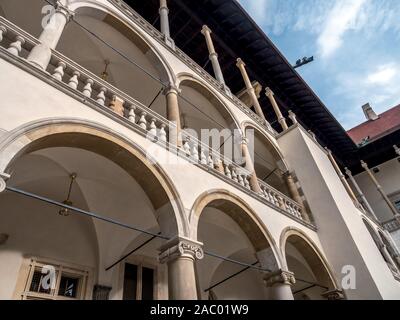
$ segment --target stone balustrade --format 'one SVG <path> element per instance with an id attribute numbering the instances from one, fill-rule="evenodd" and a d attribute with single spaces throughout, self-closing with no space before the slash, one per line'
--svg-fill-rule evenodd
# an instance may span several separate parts
<path id="1" fill-rule="evenodd" d="M 184 63 L 204 79 L 223 95 L 227 98 L 243 112 L 260 125 L 271 134 L 276 137 L 277 133 L 268 122 L 261 118 L 249 108 L 238 98 L 232 94 L 228 94 L 222 85 L 212 76 L 185 53 L 180 49 L 176 47 L 173 50 L 164 40 L 164 35 L 151 24 L 145 20 L 145 19 L 122 0 L 107 0 L 120 9 L 129 19 L 133 20 L 135 24 L 139 25 L 145 32 L 156 39 L 173 54 L 179 58 Z"/>
<path id="2" fill-rule="evenodd" d="M 38 69 L 25 60 L 29 53 L 39 41 L 35 38 L 10 22 L 3 17 L 0 17 L 0 52 L 6 58 L 24 62 L 26 70 L 42 74 L 44 80 L 51 84 L 57 83 L 67 92 L 72 92 L 74 96 L 83 102 L 109 112 L 135 128 L 139 132 L 176 153 L 187 160 L 243 190 L 243 191 L 313 229 L 316 228 L 302 219 L 299 205 L 288 197 L 260 180 L 262 192 L 261 194 L 251 189 L 250 182 L 251 173 L 231 160 L 226 158 L 219 153 L 186 132 L 182 131 L 182 147 L 178 148 L 169 144 L 168 134 L 173 128 L 174 124 L 123 92 L 60 53 L 53 50 L 49 66 L 45 71 Z"/>

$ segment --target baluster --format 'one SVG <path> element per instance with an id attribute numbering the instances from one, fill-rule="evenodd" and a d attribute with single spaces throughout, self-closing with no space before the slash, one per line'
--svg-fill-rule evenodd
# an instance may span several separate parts
<path id="1" fill-rule="evenodd" d="M 190 154 L 190 146 L 189 141 L 190 139 L 188 138 L 186 139 L 185 139 L 183 147 L 184 153 L 187 155 L 185 156 L 190 156 L 191 152 Z"/>
<path id="2" fill-rule="evenodd" d="M 141 114 L 141 116 L 139 120 L 139 126 L 145 130 L 147 130 L 147 123 L 146 116 L 147 114 L 144 110 Z"/>
<path id="3" fill-rule="evenodd" d="M 269 191 L 269 196 L 271 201 L 274 205 L 278 206 L 278 203 L 274 193 L 271 191 Z"/>
<path id="4" fill-rule="evenodd" d="M 231 171 L 232 171 L 232 179 L 236 182 L 238 182 L 238 176 L 235 168 L 233 167 Z"/>
<path id="5" fill-rule="evenodd" d="M 212 154 L 210 150 L 209 149 L 208 159 L 208 163 L 209 167 L 214 168 L 214 162 Z"/>
<path id="6" fill-rule="evenodd" d="M 207 165 L 207 158 L 203 147 L 201 147 L 200 150 L 200 163 L 204 165 Z"/>
<path id="7" fill-rule="evenodd" d="M 66 68 L 66 64 L 64 62 L 60 61 L 59 60 L 57 68 L 55 69 L 53 75 L 51 76 L 55 79 L 61 82 L 64 75 L 64 69 Z"/>
<path id="8" fill-rule="evenodd" d="M 192 157 L 197 163 L 199 160 L 198 144 L 195 142 L 194 141 L 192 148 L 192 153 L 191 151 Z"/>
<path id="9" fill-rule="evenodd" d="M 1 25 L 0 28 L 0 44 L 2 41 L 4 36 L 7 32 L 7 31 L 6 27 Z"/>
<path id="10" fill-rule="evenodd" d="M 135 115 L 136 106 L 132 105 L 130 105 L 129 108 L 128 118 L 132 123 L 136 123 L 136 113 Z"/>
<path id="11" fill-rule="evenodd" d="M 96 101 L 100 104 L 104 106 L 105 105 L 105 101 L 106 99 L 105 94 L 107 91 L 108 90 L 104 87 L 100 87 L 99 92 L 97 96 L 97 100 Z"/>
<path id="12" fill-rule="evenodd" d="M 80 73 L 78 71 L 74 71 L 72 76 L 69 81 L 68 85 L 73 89 L 77 89 L 79 83 L 78 78 L 80 77 Z"/>
<path id="13" fill-rule="evenodd" d="M 154 118 L 151 119 L 149 134 L 155 137 L 157 136 L 157 128 L 155 122 L 156 124 L 156 119 Z"/>
<path id="14" fill-rule="evenodd" d="M 165 142 L 167 142 L 167 136 L 166 129 L 165 131 L 166 126 L 163 122 L 160 127 L 159 134 L 159 140 Z"/>
<path id="15" fill-rule="evenodd" d="M 25 43 L 25 39 L 21 36 L 17 35 L 15 39 L 16 39 L 16 41 L 10 44 L 9 49 L 8 47 L 7 51 L 16 56 L 20 56 L 19 55 L 22 49 L 22 45 Z"/>
<path id="16" fill-rule="evenodd" d="M 230 172 L 229 164 L 225 164 L 225 175 L 230 179 L 232 179 L 231 170 Z"/>
<path id="17" fill-rule="evenodd" d="M 251 179 L 246 175 L 245 174 L 244 179 L 245 186 L 247 189 L 251 189 L 249 181 Z"/>
<path id="18" fill-rule="evenodd" d="M 245 184 L 242 174 L 239 174 L 238 177 L 238 181 L 244 188 L 245 186 Z"/>
<path id="19" fill-rule="evenodd" d="M 94 82 L 92 79 L 88 78 L 86 81 L 86 85 L 84 87 L 82 92 L 84 96 L 89 97 L 90 99 L 92 92 L 92 86 Z"/>

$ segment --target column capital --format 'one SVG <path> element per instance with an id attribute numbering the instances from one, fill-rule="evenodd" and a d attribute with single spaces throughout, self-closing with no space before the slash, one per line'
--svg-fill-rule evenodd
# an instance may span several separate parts
<path id="1" fill-rule="evenodd" d="M 201 32 L 203 35 L 207 35 L 205 34 L 209 35 L 213 32 L 212 31 L 207 25 L 203 25 Z"/>
<path id="2" fill-rule="evenodd" d="M 369 170 L 368 164 L 362 160 L 360 162 L 362 167 L 366 170 Z"/>
<path id="3" fill-rule="evenodd" d="M 55 6 L 55 13 L 59 13 L 64 15 L 66 18 L 68 23 L 71 19 L 75 14 L 75 12 L 71 10 L 66 6 L 62 4 L 59 2 L 57 2 Z"/>
<path id="4" fill-rule="evenodd" d="M 245 67 L 246 65 L 242 59 L 240 58 L 239 57 L 236 61 L 236 65 L 238 68 Z"/>
<path id="5" fill-rule="evenodd" d="M 0 193 L 4 191 L 6 188 L 6 182 L 10 177 L 10 175 L 4 173 L 0 173 Z"/>
<path id="6" fill-rule="evenodd" d="M 297 124 L 298 123 L 296 114 L 291 110 L 289 110 L 288 115 L 291 120 L 293 123 L 293 124 Z"/>
<path id="7" fill-rule="evenodd" d="M 167 262 L 172 261 L 180 257 L 186 257 L 194 260 L 196 259 L 201 260 L 204 256 L 204 252 L 202 248 L 203 244 L 200 242 L 195 241 L 188 238 L 178 236 L 178 237 L 171 239 L 160 248 L 161 252 L 159 258 L 160 263 L 164 263 Z"/>
<path id="8" fill-rule="evenodd" d="M 265 92 L 266 96 L 270 98 L 274 96 L 274 93 L 268 86 L 265 90 Z"/>
<path id="9" fill-rule="evenodd" d="M 268 273 L 265 275 L 264 280 L 267 287 L 272 287 L 276 285 L 282 284 L 287 285 L 294 285 L 296 282 L 296 280 L 293 272 L 282 270 L 281 269 L 276 271 Z"/>
<path id="10" fill-rule="evenodd" d="M 398 155 L 400 156 L 400 148 L 396 145 L 392 146 L 394 147 L 395 151 L 397 154 Z"/>
<path id="11" fill-rule="evenodd" d="M 170 84 L 168 85 L 164 88 L 163 93 L 165 95 L 172 93 L 176 93 L 174 94 L 178 95 L 180 94 L 182 90 L 175 85 L 174 84 Z"/>
<path id="12" fill-rule="evenodd" d="M 167 9 L 168 11 L 167 0 L 160 0 L 160 9 Z"/>
<path id="13" fill-rule="evenodd" d="M 348 167 L 345 167 L 345 172 L 348 177 L 351 177 L 352 176 L 352 172 L 350 171 Z"/>
<path id="14" fill-rule="evenodd" d="M 338 289 L 333 289 L 335 290 L 330 290 L 323 293 L 322 292 L 322 297 L 323 297 L 329 300 L 343 300 L 344 298 L 344 294 L 342 290 Z"/>

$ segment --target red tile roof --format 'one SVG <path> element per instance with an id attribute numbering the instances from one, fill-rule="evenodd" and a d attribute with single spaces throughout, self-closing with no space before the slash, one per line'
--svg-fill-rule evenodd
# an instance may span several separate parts
<path id="1" fill-rule="evenodd" d="M 351 129 L 347 132 L 353 141 L 357 144 L 361 143 L 365 138 L 369 136 L 369 142 L 377 139 L 399 129 L 400 129 L 400 105 L 399 105 L 379 115 L 379 119 L 373 121 L 371 120 L 365 122 Z"/>

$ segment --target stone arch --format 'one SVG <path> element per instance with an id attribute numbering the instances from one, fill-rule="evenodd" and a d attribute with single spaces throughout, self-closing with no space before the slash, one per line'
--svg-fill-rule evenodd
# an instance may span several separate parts
<path id="1" fill-rule="evenodd" d="M 200 217 L 203 211 L 208 205 L 218 209 L 222 209 L 230 218 L 237 223 L 247 236 L 254 248 L 256 252 L 271 248 L 276 260 L 277 265 L 281 266 L 282 263 L 280 254 L 275 242 L 265 225 L 251 207 L 243 200 L 241 198 L 230 192 L 222 189 L 206 191 L 198 197 L 194 203 L 190 212 L 189 220 L 191 225 L 192 235 L 192 239 L 197 239 L 197 232 L 198 230 Z"/>
<path id="2" fill-rule="evenodd" d="M 246 129 L 251 128 L 255 130 L 257 132 L 264 137 L 269 146 L 273 147 L 272 148 L 271 150 L 282 163 L 284 169 L 289 170 L 289 167 L 284 157 L 277 144 L 273 142 L 269 136 L 265 133 L 265 129 L 261 129 L 258 125 L 248 121 L 246 121 L 241 124 L 241 128 L 244 133 L 246 132 Z"/>
<path id="3" fill-rule="evenodd" d="M 24 154 L 45 148 L 54 147 L 59 145 L 78 148 L 98 154 L 112 161 L 137 180 L 139 184 L 148 196 L 155 210 L 160 209 L 167 203 L 171 204 L 173 211 L 167 213 L 168 217 L 155 217 L 167 235 L 176 235 L 189 236 L 189 225 L 179 195 L 172 182 L 161 166 L 153 159 L 149 159 L 145 151 L 138 145 L 130 139 L 107 128 L 100 124 L 78 119 L 45 119 L 47 120 L 36 121 L 20 127 L 10 132 L 0 145 L 1 160 L 0 165 L 0 172 L 10 172 L 13 163 Z"/>
<path id="4" fill-rule="evenodd" d="M 330 266 L 326 258 L 306 233 L 299 229 L 294 227 L 287 227 L 282 232 L 280 238 L 280 248 L 284 263 L 286 268 L 288 268 L 287 256 L 286 251 L 288 243 L 291 243 L 301 254 L 309 265 L 319 284 L 327 287 L 326 291 L 335 290 L 340 288 L 334 276 L 333 270 Z"/>
<path id="5" fill-rule="evenodd" d="M 240 129 L 239 121 L 236 117 L 231 111 L 228 105 L 222 101 L 214 91 L 209 85 L 198 79 L 194 76 L 188 73 L 183 72 L 177 75 L 177 84 L 178 88 L 182 89 L 182 86 L 186 86 L 191 88 L 197 91 L 208 99 L 210 103 L 214 105 L 221 114 L 227 121 L 232 123 L 232 129 Z"/>

